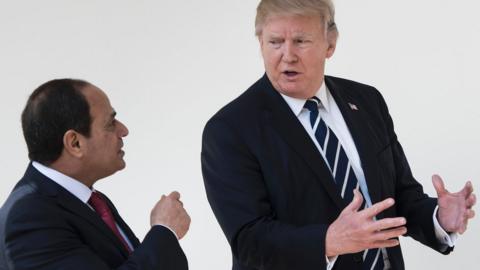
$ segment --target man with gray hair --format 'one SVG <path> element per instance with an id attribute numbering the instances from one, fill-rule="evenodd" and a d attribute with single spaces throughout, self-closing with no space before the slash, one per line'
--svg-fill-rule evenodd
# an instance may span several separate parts
<path id="1" fill-rule="evenodd" d="M 432 178 L 439 199 L 424 194 L 422 186 L 413 177 L 401 146 L 398 141 L 384 99 L 374 87 L 351 81 L 324 75 L 325 61 L 335 53 L 338 31 L 335 23 L 333 3 L 329 0 L 262 0 L 258 6 L 255 27 L 267 73 L 239 97 L 224 107 L 209 120 L 204 129 L 202 151 L 202 168 L 207 195 L 212 208 L 230 244 L 233 255 L 233 270 L 340 269 L 404 269 L 398 236 L 409 236 L 444 254 L 451 252 L 457 233 L 463 233 L 474 214 L 472 208 L 476 200 L 471 182 L 467 182 L 464 188 L 456 193 L 447 192 L 439 175 Z"/>

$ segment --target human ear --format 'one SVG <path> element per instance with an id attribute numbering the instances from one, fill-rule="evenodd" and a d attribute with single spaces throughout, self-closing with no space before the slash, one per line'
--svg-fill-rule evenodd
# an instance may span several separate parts
<path id="1" fill-rule="evenodd" d="M 63 138 L 63 142 L 64 150 L 71 155 L 79 158 L 83 156 L 84 149 L 83 148 L 84 144 L 83 140 L 83 136 L 77 132 L 73 130 L 69 130 L 64 134 Z"/>
<path id="2" fill-rule="evenodd" d="M 336 31 L 330 31 L 328 32 L 327 33 L 327 38 L 328 46 L 326 56 L 328 58 L 332 57 L 335 51 L 338 37 L 338 32 Z"/>

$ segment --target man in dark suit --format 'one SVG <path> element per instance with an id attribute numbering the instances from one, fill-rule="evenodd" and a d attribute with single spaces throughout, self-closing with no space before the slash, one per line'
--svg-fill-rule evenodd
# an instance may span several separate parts
<path id="1" fill-rule="evenodd" d="M 428 197 L 412 175 L 402 149 L 397 139 L 387 107 L 380 93 L 373 87 L 343 79 L 324 76 L 325 60 L 333 55 L 338 35 L 331 0 L 262 0 L 257 8 L 256 29 L 267 73 L 239 97 L 224 107 L 208 121 L 203 133 L 202 166 L 206 191 L 211 206 L 230 244 L 233 256 L 233 270 L 264 270 L 375 269 L 405 269 L 397 237 L 407 235 L 446 255 L 452 250 L 456 234 L 465 232 L 468 220 L 474 216 L 475 197 L 470 181 L 458 194 L 446 191 L 439 176 L 432 177 L 439 199 Z"/>
<path id="2" fill-rule="evenodd" d="M 32 93 L 22 114 L 22 125 L 31 161 L 24 176 L 18 183 L 0 210 L 0 270 L 51 269 L 105 270 L 109 269 L 168 270 L 188 269 L 187 260 L 178 242 L 188 231 L 190 219 L 183 206 L 178 191 L 162 197 L 151 212 L 151 228 L 141 244 L 105 195 L 93 189 L 95 182 L 124 168 L 125 164 L 122 138 L 128 135 L 127 127 L 115 118 L 116 114 L 104 92 L 90 83 L 81 80 L 61 79 L 47 82 L 39 87 Z"/>

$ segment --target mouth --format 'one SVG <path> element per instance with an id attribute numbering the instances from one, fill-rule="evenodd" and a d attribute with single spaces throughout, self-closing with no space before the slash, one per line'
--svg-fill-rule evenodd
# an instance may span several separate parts
<path id="1" fill-rule="evenodd" d="M 120 145 L 118 153 L 123 156 L 125 153 L 122 149 L 124 145 L 123 142 L 124 141 L 120 142 Z"/>
<path id="2" fill-rule="evenodd" d="M 287 78 L 292 79 L 299 75 L 300 73 L 296 71 L 290 70 L 285 70 L 287 71 L 283 71 L 282 74 L 286 76 Z"/>

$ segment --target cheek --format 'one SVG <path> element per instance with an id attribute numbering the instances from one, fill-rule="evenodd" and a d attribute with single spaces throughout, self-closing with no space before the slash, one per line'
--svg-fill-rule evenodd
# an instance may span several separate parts
<path id="1" fill-rule="evenodd" d="M 276 69 L 277 65 L 276 65 L 275 61 L 274 61 L 270 59 L 270 60 L 266 62 L 266 67 L 267 71 L 272 72 L 270 73 L 274 73 Z"/>
<path id="2" fill-rule="evenodd" d="M 271 75 L 272 76 L 276 77 L 280 76 L 280 62 L 278 57 L 272 57 L 268 59 L 265 59 L 265 68 Z"/>
<path id="3" fill-rule="evenodd" d="M 280 58 L 278 53 L 274 51 L 264 51 L 262 55 L 263 55 L 263 58 L 265 66 L 266 67 L 270 69 L 275 69 L 277 66 L 279 62 Z"/>
<path id="4" fill-rule="evenodd" d="M 318 74 L 318 71 L 320 71 L 324 69 L 325 61 L 325 55 L 318 53 L 317 54 L 308 56 L 310 57 L 304 57 L 304 63 L 307 68 L 307 70 L 309 70 L 314 74 Z"/>

